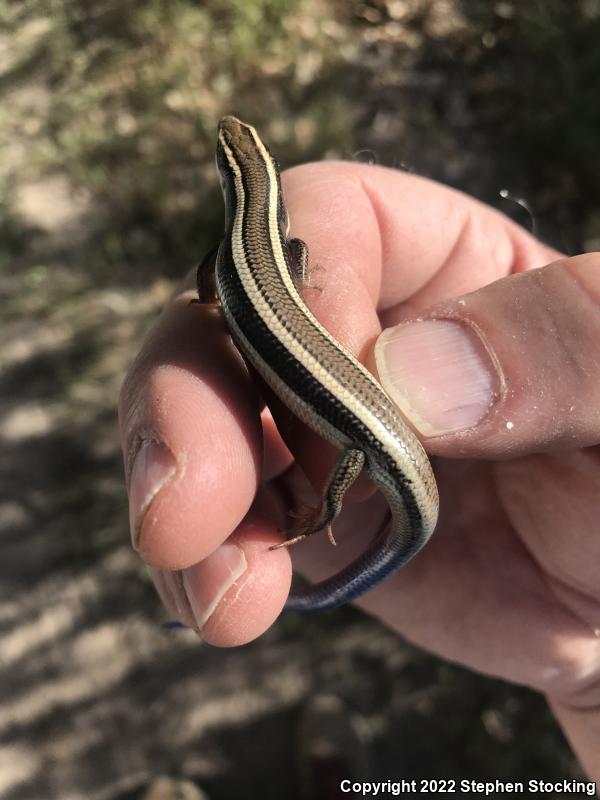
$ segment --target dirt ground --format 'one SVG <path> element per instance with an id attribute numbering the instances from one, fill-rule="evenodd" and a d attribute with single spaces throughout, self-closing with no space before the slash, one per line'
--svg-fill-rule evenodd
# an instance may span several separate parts
<path id="1" fill-rule="evenodd" d="M 345 721 L 360 780 L 428 778 L 562 778 L 581 774 L 542 697 L 429 657 L 353 609 L 307 617 L 285 616 L 259 641 L 231 652 L 200 645 L 192 633 L 163 629 L 165 617 L 142 565 L 130 548 L 115 404 L 123 373 L 177 278 L 190 267 L 216 229 L 207 203 L 217 192 L 211 154 L 214 120 L 227 97 L 215 75 L 239 88 L 239 107 L 255 103 L 256 85 L 213 67 L 211 96 L 199 100 L 210 133 L 201 132 L 176 174 L 160 172 L 170 154 L 151 147 L 169 137 L 173 151 L 180 147 L 171 128 L 154 121 L 155 140 L 141 139 L 123 151 L 95 141 L 92 160 L 85 136 L 95 133 L 83 87 L 104 85 L 87 78 L 70 85 L 85 54 L 94 70 L 102 63 L 103 19 L 115 7 L 100 2 L 98 15 L 67 20 L 81 40 L 65 58 L 56 39 L 62 3 L 46 17 L 40 5 L 23 3 L 3 13 L 14 28 L 0 39 L 0 78 L 7 101 L 0 117 L 2 212 L 0 401 L 0 797 L 10 800 L 220 800 L 227 798 L 308 798 L 304 745 L 314 725 L 333 707 Z M 356 3 L 351 14 L 335 3 L 328 19 L 304 2 L 285 21 L 298 37 L 328 36 L 347 65 L 336 119 L 322 111 L 338 75 L 316 44 L 290 67 L 277 61 L 281 53 L 265 44 L 259 83 L 270 107 L 310 107 L 313 115 L 296 119 L 294 146 L 286 144 L 291 128 L 281 131 L 283 159 L 354 155 L 412 169 L 459 186 L 488 200 L 505 186 L 503 177 L 519 175 L 509 187 L 534 199 L 541 227 L 553 232 L 555 245 L 576 249 L 595 242 L 597 211 L 582 195 L 572 196 L 579 167 L 558 164 L 549 193 L 543 170 L 522 168 L 530 155 L 496 151 L 487 133 L 502 119 L 508 91 L 493 55 L 498 46 L 511 53 L 506 31 L 514 6 L 500 2 L 479 54 L 476 69 L 461 2 L 438 4 L 437 15 L 422 19 L 427 3 Z M 140 44 L 136 44 L 107 96 L 130 90 L 128 69 L 135 73 Z M 119 107 L 119 147 L 134 123 Z M 287 68 L 295 70 L 295 96 L 281 90 Z M 182 98 L 164 92 L 159 107 L 181 108 Z M 209 4 L 200 31 L 219 18 L 217 6 Z M 597 189 L 595 166 L 587 170 L 588 195 Z M 192 248 L 193 221 L 201 219 L 198 241 Z M 97 102 L 113 123 L 103 96 Z M 178 199 L 169 206 L 167 187 Z M 357 90 L 364 101 L 352 106 Z"/>

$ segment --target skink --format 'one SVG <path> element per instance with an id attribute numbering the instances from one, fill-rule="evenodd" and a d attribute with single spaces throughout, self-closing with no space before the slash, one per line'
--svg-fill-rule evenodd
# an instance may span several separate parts
<path id="1" fill-rule="evenodd" d="M 198 290 L 201 303 L 218 299 L 237 348 L 277 396 L 307 426 L 339 449 L 339 455 L 323 494 L 321 507 L 305 525 L 297 539 L 330 528 L 341 509 L 344 495 L 363 469 L 384 495 L 391 512 L 391 523 L 358 559 L 330 578 L 292 593 L 285 607 L 291 610 L 313 610 L 339 606 L 363 594 L 408 561 L 424 545 L 435 527 L 438 510 L 437 486 L 424 449 L 372 374 L 319 323 L 301 299 L 308 264 L 306 245 L 300 240 L 286 238 L 287 219 L 277 163 L 253 127 L 232 116 L 222 118 L 218 131 L 217 164 L 225 201 L 226 230 L 224 239 L 198 268 Z"/>

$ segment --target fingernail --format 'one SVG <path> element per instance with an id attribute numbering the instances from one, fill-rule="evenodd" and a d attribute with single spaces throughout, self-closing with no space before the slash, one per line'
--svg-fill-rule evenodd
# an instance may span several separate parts
<path id="1" fill-rule="evenodd" d="M 142 527 L 146 513 L 151 503 L 161 489 L 176 472 L 176 463 L 172 452 L 161 442 L 154 440 L 146 440 L 137 452 L 131 473 L 129 484 L 129 497 L 130 527 L 133 546 L 137 550 Z"/>
<path id="2" fill-rule="evenodd" d="M 244 551 L 232 541 L 227 541 L 201 562 L 182 571 L 184 589 L 197 626 L 200 630 L 205 625 L 223 597 L 247 569 L 247 563 Z"/>
<path id="3" fill-rule="evenodd" d="M 157 590 L 166 608 L 170 615 L 179 619 L 188 626 L 192 626 L 193 622 L 190 612 L 189 605 L 183 586 L 182 576 L 180 571 L 166 571 L 148 567 L 148 569 Z"/>
<path id="4" fill-rule="evenodd" d="M 465 325 L 450 320 L 426 320 L 406 324 L 384 331 L 375 347 L 375 358 L 380 381 L 390 396 L 420 433 L 426 436 L 434 436 L 468 429 L 478 424 L 497 399 L 500 385 L 500 376 L 482 342 L 474 331 Z"/>

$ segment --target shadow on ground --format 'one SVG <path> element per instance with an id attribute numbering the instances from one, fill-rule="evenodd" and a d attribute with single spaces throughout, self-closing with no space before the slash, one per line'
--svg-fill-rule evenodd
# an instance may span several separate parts
<path id="1" fill-rule="evenodd" d="M 599 17 L 594 3 L 552 3 L 371 2 L 322 6 L 310 0 L 207 4 L 140 2 L 126 12 L 107 0 L 90 10 L 56 3 L 50 16 L 37 3 L 17 3 L 1 12 L 8 30 L 0 39 L 2 111 L 0 131 L 5 157 L 0 172 L 0 291 L 3 339 L 0 349 L 0 654 L 2 717 L 0 724 L 0 794 L 8 800 L 197 798 L 194 787 L 203 787 L 212 798 L 301 798 L 303 779 L 298 737 L 318 696 L 342 701 L 364 754 L 362 779 L 427 777 L 550 778 L 575 774 L 576 766 L 542 700 L 531 693 L 477 676 L 417 652 L 377 624 L 350 610 L 308 619 L 288 617 L 255 644 L 230 653 L 201 646 L 190 633 L 164 631 L 162 612 L 143 569 L 128 547 L 127 514 L 114 406 L 122 374 L 172 287 L 167 277 L 182 276 L 219 234 L 221 210 L 212 160 L 215 121 L 224 111 L 235 111 L 261 128 L 286 165 L 317 157 L 354 157 L 405 167 L 454 185 L 498 206 L 501 188 L 527 199 L 540 232 L 571 253 L 600 239 L 597 81 Z"/>

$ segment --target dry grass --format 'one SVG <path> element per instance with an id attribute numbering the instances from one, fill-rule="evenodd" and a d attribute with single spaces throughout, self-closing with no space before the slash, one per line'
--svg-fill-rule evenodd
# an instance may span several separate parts
<path id="1" fill-rule="evenodd" d="M 0 610 L 2 689 L 0 794 L 10 800 L 190 797 L 192 789 L 155 780 L 164 774 L 203 786 L 216 798 L 300 796 L 295 739 L 311 697 L 320 692 L 341 698 L 358 724 L 372 777 L 563 777 L 576 767 L 540 697 L 466 672 L 421 654 L 353 611 L 283 622 L 259 642 L 232 654 L 198 647 L 188 635 L 163 632 L 159 604 L 129 547 L 114 406 L 121 375 L 172 284 L 219 235 L 221 223 L 213 156 L 215 121 L 223 112 L 234 111 L 258 125 L 285 164 L 367 150 L 382 164 L 407 166 L 496 203 L 502 187 L 527 197 L 542 231 L 552 231 L 553 243 L 573 252 L 600 240 L 597 76 L 600 65 L 598 3 L 385 0 L 357 3 L 275 0 L 184 2 L 87 3 L 0 2 L 0 88 L 4 99 L 0 113 L 0 286 L 2 317 L 0 429 Z"/>

